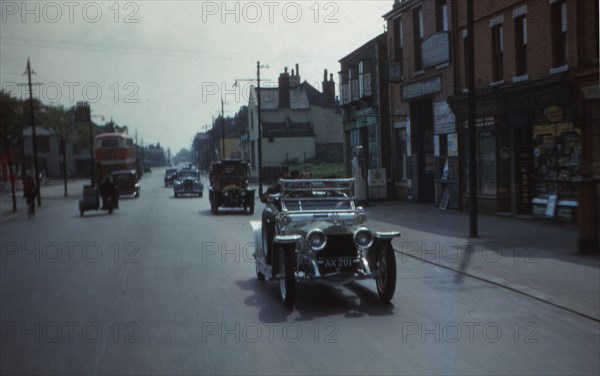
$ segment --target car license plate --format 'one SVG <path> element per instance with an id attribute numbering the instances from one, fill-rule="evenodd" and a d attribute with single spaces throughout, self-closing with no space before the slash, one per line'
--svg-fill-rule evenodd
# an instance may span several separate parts
<path id="1" fill-rule="evenodd" d="M 353 263 L 354 259 L 352 258 L 326 258 L 325 257 L 323 266 L 327 268 L 348 268 L 353 266 Z"/>

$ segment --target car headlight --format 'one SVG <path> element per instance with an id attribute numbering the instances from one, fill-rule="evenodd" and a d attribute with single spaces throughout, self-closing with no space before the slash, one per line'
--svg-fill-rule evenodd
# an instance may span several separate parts
<path id="1" fill-rule="evenodd" d="M 355 232 L 353 236 L 354 241 L 357 246 L 363 248 L 367 248 L 371 246 L 373 242 L 373 233 L 369 230 L 366 228 L 362 227 L 355 231 Z"/>
<path id="2" fill-rule="evenodd" d="M 306 237 L 306 241 L 309 248 L 313 251 L 320 251 L 324 249 L 326 245 L 327 241 L 327 236 L 323 231 L 318 229 L 314 229 L 309 232 Z"/>

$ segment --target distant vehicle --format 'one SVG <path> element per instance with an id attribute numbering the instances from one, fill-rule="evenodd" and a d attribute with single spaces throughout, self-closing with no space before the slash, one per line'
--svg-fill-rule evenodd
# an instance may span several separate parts
<path id="1" fill-rule="evenodd" d="M 165 187 L 172 186 L 177 175 L 178 168 L 167 168 L 165 172 L 164 181 L 164 185 Z"/>
<path id="2" fill-rule="evenodd" d="M 200 175 L 198 170 L 190 169 L 182 169 L 178 171 L 173 184 L 174 196 L 177 197 L 183 194 L 188 194 L 197 195 L 202 198 L 203 194 L 203 184 L 201 181 Z"/>
<path id="3" fill-rule="evenodd" d="M 211 186 L 209 192 L 209 196 L 212 214 L 218 214 L 219 207 L 236 208 L 242 208 L 252 214 L 254 213 L 254 202 L 255 190 L 248 189 L 249 167 L 249 163 L 239 160 L 224 160 L 211 163 L 209 177 Z"/>
<path id="4" fill-rule="evenodd" d="M 136 170 L 136 150 L 132 138 L 125 134 L 117 133 L 106 133 L 95 136 L 95 156 L 97 179 L 98 182 L 102 182 L 106 176 L 111 176 L 113 171 L 122 170 Z"/>
<path id="5" fill-rule="evenodd" d="M 140 196 L 140 184 L 137 175 L 134 170 L 118 170 L 112 172 L 112 180 L 116 186 L 119 192 L 119 196 L 126 195 L 132 195 L 136 198 Z"/>

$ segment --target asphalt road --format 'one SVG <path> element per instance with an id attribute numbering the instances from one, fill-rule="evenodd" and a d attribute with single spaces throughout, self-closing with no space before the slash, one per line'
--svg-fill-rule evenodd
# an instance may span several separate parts
<path id="1" fill-rule="evenodd" d="M 0 300 L 1 328 L 0 370 L 2 374 L 213 374 L 458 374 L 462 375 L 533 374 L 541 375 L 592 374 L 600 373 L 600 329 L 598 323 L 475 279 L 458 277 L 455 272 L 410 259 L 400 260 L 396 293 L 391 306 L 379 302 L 372 280 L 338 288 L 299 283 L 296 310 L 285 309 L 279 301 L 277 283 L 256 280 L 253 261 L 253 236 L 249 221 L 259 219 L 262 206 L 259 202 L 254 216 L 233 211 L 211 216 L 206 185 L 204 197 L 174 198 L 172 189 L 163 188 L 161 169 L 143 177 L 141 198 L 120 200 L 120 209 L 110 216 L 104 212 L 88 212 L 81 218 L 76 207 L 78 197 L 48 200 L 33 222 L 21 217 L 1 225 L 2 255 L 0 267 Z"/>

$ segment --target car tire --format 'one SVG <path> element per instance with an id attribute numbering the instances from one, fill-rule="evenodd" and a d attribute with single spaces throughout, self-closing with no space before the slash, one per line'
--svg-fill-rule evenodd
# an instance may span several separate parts
<path id="1" fill-rule="evenodd" d="M 83 217 L 83 215 L 84 211 L 82 210 L 80 210 L 80 216 Z"/>
<path id="2" fill-rule="evenodd" d="M 178 193 L 174 193 L 174 197 L 177 198 L 178 197 Z"/>
<path id="3" fill-rule="evenodd" d="M 213 215 L 217 215 L 218 213 L 218 207 L 215 203 L 211 203 L 211 212 Z"/>
<path id="4" fill-rule="evenodd" d="M 248 209 L 249 213 L 249 215 L 253 215 L 254 213 L 254 202 L 251 202 Z"/>
<path id="5" fill-rule="evenodd" d="M 280 296 L 285 307 L 292 309 L 295 303 L 296 291 L 296 282 L 294 268 L 293 252 L 287 248 L 285 248 L 290 246 L 280 246 L 279 250 L 281 253 L 279 259 L 280 263 L 279 268 Z"/>
<path id="6" fill-rule="evenodd" d="M 260 281 L 265 281 L 265 276 L 259 269 L 259 265 L 258 261 L 255 255 L 255 266 L 257 279 Z"/>
<path id="7" fill-rule="evenodd" d="M 381 300 L 386 303 L 389 303 L 394 295 L 396 284 L 397 269 L 395 256 L 393 248 L 388 242 L 384 244 L 379 244 L 375 254 L 376 258 L 376 269 L 378 273 L 378 277 L 376 279 L 376 283 L 378 294 Z"/>
<path id="8" fill-rule="evenodd" d="M 274 227 L 270 224 L 263 218 L 262 225 L 262 247 L 265 257 L 265 261 L 267 264 L 271 264 L 271 260 L 273 252 Z"/>

